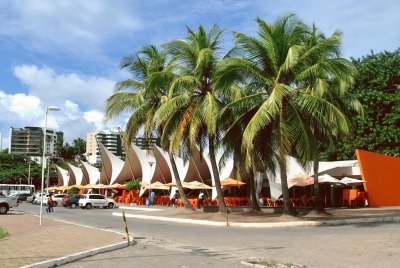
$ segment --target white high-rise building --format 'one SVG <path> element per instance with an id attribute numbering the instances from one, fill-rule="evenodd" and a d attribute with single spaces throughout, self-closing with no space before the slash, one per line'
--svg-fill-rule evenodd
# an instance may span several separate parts
<path id="1" fill-rule="evenodd" d="M 101 163 L 102 161 L 101 157 L 99 152 L 98 143 L 102 143 L 110 152 L 119 157 L 123 159 L 125 158 L 125 151 L 122 145 L 122 137 L 123 133 L 120 128 L 113 128 L 115 129 L 106 130 L 95 132 L 91 132 L 87 133 L 86 148 L 86 156 L 89 163 L 94 164 Z"/>

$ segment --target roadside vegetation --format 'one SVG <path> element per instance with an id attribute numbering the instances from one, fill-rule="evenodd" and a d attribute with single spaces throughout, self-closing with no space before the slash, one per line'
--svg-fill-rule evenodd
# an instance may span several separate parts
<path id="1" fill-rule="evenodd" d="M 127 122 L 124 143 L 130 144 L 140 129 L 144 129 L 145 137 L 160 137 L 163 149 L 169 152 L 178 188 L 186 208 L 192 209 L 187 200 L 174 161 L 175 156 L 188 156 L 208 149 L 213 178 L 218 191 L 219 211 L 225 213 L 225 207 L 218 168 L 227 157 L 232 157 L 238 170 L 245 168 L 253 175 L 280 170 L 285 214 L 292 215 L 297 214 L 290 204 L 286 173 L 288 156 L 294 157 L 305 166 L 313 160 L 316 169 L 320 160 L 337 158 L 354 157 L 354 149 L 376 149 L 388 142 L 390 148 L 395 144 L 399 145 L 399 112 L 398 107 L 399 93 L 398 52 L 393 55 L 372 55 L 360 60 L 348 60 L 341 57 L 341 46 L 342 32 L 336 31 L 328 37 L 314 25 L 306 25 L 296 15 L 292 14 L 277 19 L 272 23 L 256 18 L 257 35 L 253 36 L 233 32 L 233 47 L 222 48 L 224 30 L 215 25 L 208 30 L 202 25 L 195 29 L 187 27 L 186 38 L 171 41 L 158 47 L 154 45 L 145 45 L 139 51 L 123 58 L 120 66 L 131 73 L 130 78 L 116 84 L 114 94 L 106 101 L 106 119 L 110 120 L 124 112 L 131 114 Z M 379 134 L 380 138 L 372 147 L 368 141 L 375 136 L 364 135 L 360 144 L 357 134 L 369 133 L 367 127 L 378 129 L 379 122 L 387 125 L 390 136 L 383 139 L 384 133 Z M 315 177 L 314 193 L 317 200 L 315 210 L 321 210 L 318 191 L 318 178 Z M 251 187 L 252 205 L 255 210 L 259 209 L 253 186 Z M 385 114 L 384 118 L 373 119 L 380 104 L 386 105 L 378 115 Z M 220 151 L 224 153 L 221 163 L 217 163 L 216 153 Z M 383 152 L 398 154 L 398 149 L 391 149 Z M 379 75 L 373 82 L 367 79 L 371 76 Z M 383 74 L 386 68 L 390 69 L 390 76 Z M 370 90 L 387 85 L 387 89 Z M 339 157 L 339 146 L 345 147 Z M 366 114 L 362 106 L 368 107 Z M 380 62 L 376 67 L 374 61 Z"/>
<path id="2" fill-rule="evenodd" d="M 8 236 L 10 234 L 8 232 L 0 227 L 0 240 Z"/>

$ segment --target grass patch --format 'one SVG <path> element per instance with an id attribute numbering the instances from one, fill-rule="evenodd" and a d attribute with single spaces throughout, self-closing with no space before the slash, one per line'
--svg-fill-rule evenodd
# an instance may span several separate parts
<path id="1" fill-rule="evenodd" d="M 2 239 L 8 236 L 9 234 L 7 231 L 1 228 L 0 229 L 0 239 Z"/>

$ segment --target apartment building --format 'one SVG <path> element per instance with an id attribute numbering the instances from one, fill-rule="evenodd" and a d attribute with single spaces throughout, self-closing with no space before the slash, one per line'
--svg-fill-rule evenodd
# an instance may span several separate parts
<path id="1" fill-rule="evenodd" d="M 40 127 L 27 126 L 23 128 L 16 128 L 10 127 L 9 134 L 9 153 L 23 153 L 29 156 L 34 157 L 38 157 L 42 156 L 43 148 L 43 129 Z M 46 130 L 47 141 L 46 148 L 46 155 L 51 156 L 57 156 L 56 147 L 57 142 L 59 141 L 63 142 L 63 132 L 59 131 L 57 132 L 51 129 Z"/>
<path id="2" fill-rule="evenodd" d="M 98 143 L 102 143 L 110 152 L 124 160 L 125 156 L 125 151 L 122 145 L 122 140 L 121 138 L 123 134 L 119 128 L 115 128 L 113 129 L 106 130 L 95 132 L 91 132 L 87 133 L 86 148 L 86 156 L 89 163 L 94 164 L 98 164 L 102 162 L 99 151 Z"/>

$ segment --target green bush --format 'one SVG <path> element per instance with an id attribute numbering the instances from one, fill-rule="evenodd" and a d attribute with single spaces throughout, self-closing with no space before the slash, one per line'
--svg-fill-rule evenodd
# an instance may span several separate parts
<path id="1" fill-rule="evenodd" d="M 136 190 L 140 189 L 140 182 L 137 180 L 133 180 L 129 181 L 126 185 L 126 190 Z"/>
<path id="2" fill-rule="evenodd" d="M 4 238 L 9 235 L 7 231 L 1 228 L 0 229 L 0 239 Z"/>
<path id="3" fill-rule="evenodd" d="M 77 187 L 73 187 L 67 191 L 67 194 L 77 194 L 79 192 L 79 188 Z"/>

